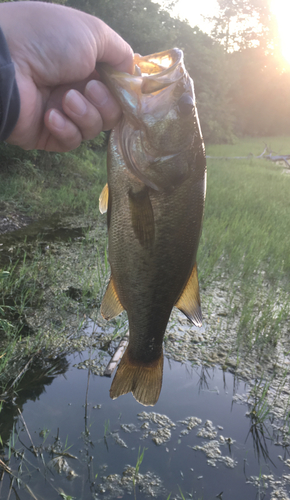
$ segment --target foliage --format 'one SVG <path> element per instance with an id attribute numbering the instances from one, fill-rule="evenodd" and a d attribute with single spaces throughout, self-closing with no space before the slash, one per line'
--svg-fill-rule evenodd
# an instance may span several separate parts
<path id="1" fill-rule="evenodd" d="M 197 106 L 200 119 L 202 132 L 205 140 L 211 143 L 232 142 L 232 107 L 228 96 L 231 85 L 232 78 L 228 70 L 228 62 L 225 56 L 223 49 L 197 27 L 193 29 L 183 22 L 180 26 L 178 38 L 175 44 L 184 50 L 186 66 L 193 80 L 197 99 Z"/>
<path id="2" fill-rule="evenodd" d="M 123 0 L 121 9 L 119 0 L 99 0 L 96 2 L 93 0 L 68 0 L 67 4 L 99 17 L 124 38 L 132 47 L 135 52 L 144 54 L 148 54 L 170 48 L 174 46 L 176 28 L 174 19 L 170 17 L 169 13 L 161 9 L 159 4 L 151 2 L 151 0 Z"/>
<path id="3" fill-rule="evenodd" d="M 2 160 L 0 166 L 1 181 L 0 186 L 0 199 L 6 207 L 7 212 L 15 210 L 34 216 L 43 216 L 47 214 L 51 215 L 57 212 L 67 212 L 71 213 L 79 211 L 85 212 L 90 204 L 90 198 L 95 200 L 96 210 L 98 203 L 98 197 L 102 188 L 106 181 L 106 168 L 105 161 L 106 153 L 104 147 L 105 136 L 103 134 L 93 141 L 83 143 L 77 150 L 63 154 L 40 151 L 24 151 L 17 147 L 4 143 L 0 143 L 0 156 Z"/>
<path id="4" fill-rule="evenodd" d="M 203 229 L 197 259 L 201 288 L 207 288 L 213 281 L 222 279 L 229 282 L 229 302 L 234 316 L 238 310 L 239 320 L 237 327 L 238 341 L 249 347 L 259 346 L 260 353 L 266 345 L 276 346 L 281 335 L 281 329 L 289 315 L 289 302 L 287 298 L 289 292 L 290 264 L 289 251 L 290 239 L 287 227 L 290 215 L 289 192 L 290 176 L 282 173 L 282 168 L 266 160 L 250 158 L 236 159 L 229 158 L 252 153 L 256 155 L 262 152 L 265 142 L 269 144 L 269 137 L 261 141 L 243 141 L 234 145 L 210 146 L 207 151 L 210 155 L 219 157 L 226 156 L 228 159 L 208 159 L 208 186 Z M 276 140 L 277 149 L 286 150 L 289 143 L 289 138 Z"/>
<path id="5" fill-rule="evenodd" d="M 253 136 L 285 134 L 290 133 L 290 100 L 289 96 L 290 76 L 290 71 L 287 72 L 279 70 L 279 62 L 274 55 L 265 54 L 261 47 L 251 48 L 228 54 L 229 67 L 231 72 L 234 76 L 234 83 L 229 93 L 233 108 L 235 117 L 234 128 L 237 135 L 249 135 Z"/>
<path id="6" fill-rule="evenodd" d="M 226 77 L 227 73 L 227 65 L 222 48 L 211 38 L 197 27 L 192 28 L 187 22 L 172 18 L 169 13 L 161 8 L 159 4 L 146 0 L 126 0 L 122 2 L 122 10 L 117 0 L 101 0 L 96 3 L 92 0 L 68 0 L 68 4 L 100 17 L 104 21 L 130 43 L 134 51 L 143 54 L 148 54 L 168 49 L 176 46 L 184 50 L 187 69 L 194 80 L 198 107 L 203 133 L 206 140 L 212 142 L 231 141 L 231 131 L 232 121 L 230 104 L 228 99 L 229 81 Z"/>
<path id="7" fill-rule="evenodd" d="M 242 272 L 245 277 L 252 279 L 257 270 L 262 268 L 267 278 L 274 281 L 282 276 L 290 277 L 290 258 L 288 250 L 290 245 L 290 236 L 287 227 L 290 216 L 289 191 L 290 178 L 286 175 L 281 175 L 281 167 L 278 167 L 266 160 L 245 158 L 245 159 L 220 160 L 208 159 L 208 184 L 203 231 L 199 251 L 198 261 L 202 270 L 215 265 L 223 254 L 223 263 L 229 272 L 237 273 Z M 269 137 L 256 141 L 241 141 L 234 145 L 212 146 L 206 152 L 212 156 L 225 156 L 230 157 L 243 155 L 247 153 L 260 154 L 263 150 L 265 142 L 269 142 Z M 207 275 L 212 275 L 210 270 Z M 247 150 L 243 144 L 245 142 Z"/>
<path id="8" fill-rule="evenodd" d="M 222 44 L 227 52 L 235 50 L 243 50 L 250 47 L 263 46 L 264 49 L 268 48 L 273 45 L 273 41 L 276 36 L 276 27 L 273 16 L 271 12 L 270 0 L 218 0 L 219 7 L 219 11 L 218 15 L 212 18 L 213 26 L 211 34 L 213 38 Z"/>
<path id="9" fill-rule="evenodd" d="M 254 0 L 219 0 L 219 14 L 212 19 L 213 28 L 210 36 L 203 32 L 197 27 L 191 27 L 187 22 L 172 18 L 168 12 L 158 4 L 149 0 L 123 0 L 121 10 L 118 0 L 67 0 L 67 4 L 84 10 L 101 18 L 130 43 L 134 51 L 143 54 L 149 54 L 176 46 L 184 50 L 187 68 L 194 81 L 199 115 L 204 138 L 207 143 L 232 142 L 234 135 L 258 135 L 290 133 L 290 99 L 288 90 L 289 86 L 290 72 L 283 69 L 277 58 L 277 31 L 268 1 Z"/>

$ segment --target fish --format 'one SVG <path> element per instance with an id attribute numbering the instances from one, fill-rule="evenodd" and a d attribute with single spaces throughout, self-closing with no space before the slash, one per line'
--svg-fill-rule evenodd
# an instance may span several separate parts
<path id="1" fill-rule="evenodd" d="M 101 306 L 101 314 L 106 320 L 110 320 L 125 310 L 128 316 L 129 328 L 129 342 L 118 367 L 110 389 L 110 395 L 112 399 L 131 392 L 137 401 L 146 406 L 154 406 L 158 400 L 162 386 L 163 370 L 163 340 L 173 306 L 181 310 L 194 325 L 201 326 L 202 318 L 196 258 L 201 233 L 206 190 L 206 167 L 205 150 L 196 107 L 193 82 L 186 69 L 182 50 L 176 48 L 146 56 L 134 55 L 135 73 L 131 74 L 119 72 L 104 63 L 98 69 L 101 78 L 120 105 L 123 113 L 121 119 L 111 132 L 107 156 L 107 183 L 100 196 L 99 205 L 101 213 L 107 212 L 108 242 L 108 255 L 111 271 L 111 276 Z"/>

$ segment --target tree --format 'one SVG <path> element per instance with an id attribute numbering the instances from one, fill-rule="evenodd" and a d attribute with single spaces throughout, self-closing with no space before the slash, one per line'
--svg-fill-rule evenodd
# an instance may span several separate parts
<path id="1" fill-rule="evenodd" d="M 205 140 L 217 142 L 230 140 L 231 135 L 231 124 L 232 120 L 229 103 L 226 95 L 229 87 L 226 76 L 226 62 L 223 51 L 211 38 L 196 27 L 192 28 L 187 22 L 172 18 L 160 5 L 149 0 L 123 0 L 121 9 L 119 0 L 68 0 L 68 4 L 90 13 L 99 17 L 122 36 L 132 47 L 134 51 L 144 55 L 176 47 L 181 48 L 185 54 L 185 60 L 187 69 L 194 80 L 199 114 Z M 167 3 L 167 8 L 171 6 Z"/>
<path id="2" fill-rule="evenodd" d="M 203 135 L 206 141 L 211 142 L 227 142 L 232 140 L 232 127 L 233 119 L 231 102 L 229 98 L 229 91 L 231 87 L 232 76 L 228 70 L 228 63 L 226 55 L 222 47 L 218 44 L 208 35 L 204 33 L 197 27 L 192 28 L 186 22 L 176 21 L 177 30 L 176 45 L 184 50 L 186 66 L 194 82 L 197 104 Z"/>
<path id="3" fill-rule="evenodd" d="M 105 22 L 128 42 L 136 53 L 148 54 L 174 47 L 175 31 L 175 24 L 169 13 L 161 9 L 160 5 L 149 0 L 116 0 L 68 0 L 67 4 L 101 18 Z"/>
<path id="4" fill-rule="evenodd" d="M 284 134 L 290 133 L 290 97 L 289 93 L 290 83 L 290 71 L 286 72 L 282 71 L 276 58 L 270 54 L 266 55 L 261 47 L 252 47 L 233 53 L 229 55 L 231 62 L 230 64 L 236 79 L 230 91 L 230 96 L 233 104 L 235 119 L 234 130 L 239 135 L 251 135 L 256 136 Z"/>
<path id="5" fill-rule="evenodd" d="M 211 34 L 213 38 L 221 43 L 225 48 L 226 52 L 237 50 L 242 50 L 251 47 L 261 46 L 265 50 L 273 50 L 274 46 L 277 42 L 277 28 L 275 20 L 270 7 L 270 0 L 218 0 L 219 8 L 219 15 L 209 19 L 213 22 L 213 28 Z"/>

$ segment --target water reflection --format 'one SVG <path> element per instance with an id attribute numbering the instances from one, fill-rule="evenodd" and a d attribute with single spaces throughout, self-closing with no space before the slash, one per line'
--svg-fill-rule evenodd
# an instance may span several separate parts
<path id="1" fill-rule="evenodd" d="M 93 354 L 89 352 L 82 355 L 60 356 L 53 359 L 38 355 L 27 369 L 17 388 L 17 393 L 12 393 L 13 379 L 1 411 L 0 432 L 3 444 L 0 459 L 11 470 L 3 475 L 1 498 L 7 498 L 14 477 L 13 488 L 21 500 L 31 497 L 24 485 L 28 486 L 36 498 L 49 499 L 62 492 L 82 500 L 98 498 L 134 498 L 134 480 L 137 499 L 153 494 L 158 498 L 167 498 L 172 491 L 172 498 L 181 498 L 179 486 L 185 498 L 203 498 L 210 500 L 222 494 L 223 499 L 236 499 L 255 498 L 257 490 L 261 498 L 270 499 L 278 480 L 283 491 L 289 491 L 288 467 L 282 446 L 277 446 L 269 421 L 258 424 L 246 403 L 233 404 L 233 394 L 247 392 L 248 386 L 228 372 L 165 360 L 165 374 L 163 390 L 153 412 L 141 406 L 128 394 L 114 401 L 109 398 L 110 379 L 93 375 L 90 368 L 82 370 L 75 368 L 85 356 L 89 357 Z M 136 469 L 139 447 L 141 452 L 145 447 L 144 456 L 137 476 Z M 23 484 L 18 487 L 15 477 L 21 478 Z M 263 475 L 272 476 L 266 480 Z"/>
<path id="2" fill-rule="evenodd" d="M 69 367 L 69 363 L 65 354 L 50 358 L 40 353 L 25 363 L 23 369 L 7 383 L 5 392 L 0 395 L 1 406 L 0 433 L 1 438 L 0 447 L 0 454 L 4 453 L 3 444 L 9 441 L 9 438 L 15 423 L 22 412 L 25 405 L 29 400 L 35 402 L 40 399 L 41 395 L 57 376 L 65 374 Z"/>

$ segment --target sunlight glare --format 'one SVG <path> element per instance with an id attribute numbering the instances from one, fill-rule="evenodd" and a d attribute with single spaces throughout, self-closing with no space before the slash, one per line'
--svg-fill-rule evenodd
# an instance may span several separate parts
<path id="1" fill-rule="evenodd" d="M 289 32 L 290 10 L 290 2 L 283 0 L 271 0 L 271 8 L 276 17 L 278 26 L 279 33 L 281 44 L 281 49 L 282 55 L 290 65 L 290 43 Z"/>

